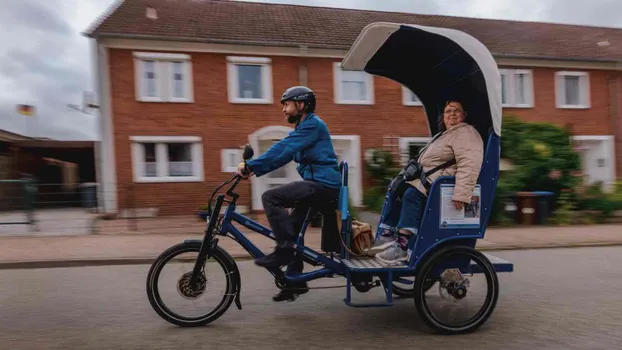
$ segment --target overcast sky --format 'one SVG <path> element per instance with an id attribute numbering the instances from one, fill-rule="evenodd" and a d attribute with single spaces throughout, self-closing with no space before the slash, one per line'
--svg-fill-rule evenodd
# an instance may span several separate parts
<path id="1" fill-rule="evenodd" d="M 92 139 L 96 138 L 95 117 L 67 108 L 66 104 L 81 104 L 83 90 L 93 90 L 89 42 L 81 33 L 116 0 L 0 0 L 0 129 L 34 136 L 61 139 Z M 245 0 L 244 1 L 298 4 L 375 10 L 533 21 L 540 21 L 613 27 L 622 27 L 622 0 L 396 0 Z M 16 110 L 16 104 L 31 104 L 36 106 L 36 118 L 29 118 L 19 115 Z M 78 123 L 86 123 L 79 127 Z"/>

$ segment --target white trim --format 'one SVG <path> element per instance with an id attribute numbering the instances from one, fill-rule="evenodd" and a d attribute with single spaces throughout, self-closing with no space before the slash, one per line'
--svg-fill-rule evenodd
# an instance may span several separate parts
<path id="1" fill-rule="evenodd" d="M 351 142 L 350 148 L 352 152 L 353 161 L 348 163 L 350 169 L 356 170 L 356 176 L 352 177 L 349 173 L 348 183 L 348 187 L 351 204 L 356 207 L 361 207 L 363 202 L 362 177 L 363 170 L 361 164 L 361 150 L 360 135 L 331 135 L 331 140 L 345 140 Z"/>
<path id="2" fill-rule="evenodd" d="M 591 108 L 591 98 L 590 75 L 588 72 L 568 71 L 557 71 L 554 77 L 555 95 L 556 107 L 560 109 L 587 109 Z M 564 87 L 561 83 L 566 76 L 575 76 L 580 78 L 579 83 L 579 98 L 583 102 L 575 105 L 564 104 Z"/>
<path id="3" fill-rule="evenodd" d="M 227 77 L 228 99 L 229 103 L 246 104 L 273 104 L 273 93 L 272 70 L 271 59 L 267 58 L 253 57 L 228 56 L 226 59 L 227 63 Z M 263 98 L 244 98 L 238 96 L 238 65 L 256 65 L 260 67 L 261 77 L 261 86 Z"/>
<path id="4" fill-rule="evenodd" d="M 571 138 L 576 141 L 599 141 L 604 144 L 603 147 L 605 153 L 605 157 L 609 160 L 610 164 L 608 166 L 608 173 L 609 181 L 604 183 L 605 190 L 610 191 L 614 189 L 613 184 L 616 180 L 617 161 L 616 157 L 615 146 L 615 137 L 612 135 L 572 135 Z"/>
<path id="5" fill-rule="evenodd" d="M 194 143 L 201 142 L 203 138 L 196 136 L 130 136 L 129 139 L 134 142 L 146 142 L 163 143 L 161 142 L 170 143 Z"/>
<path id="6" fill-rule="evenodd" d="M 92 45 L 94 58 L 96 62 L 96 72 L 94 74 L 97 86 L 96 90 L 99 95 L 100 106 L 99 111 L 99 132 L 100 136 L 99 149 L 99 165 L 101 178 L 96 179 L 100 187 L 98 198 L 98 204 L 104 213 L 116 213 L 118 209 L 117 186 L 117 162 L 115 150 L 114 125 L 112 121 L 112 109 L 111 92 L 108 50 L 105 46 L 94 40 Z"/>
<path id="7" fill-rule="evenodd" d="M 376 22 L 365 26 L 340 64 L 344 70 L 364 70 L 367 64 L 393 33 L 399 30 L 404 25 L 443 36 L 453 41 L 468 53 L 478 64 L 486 82 L 493 127 L 496 134 L 501 136 L 502 111 L 501 100 L 501 78 L 496 61 L 488 49 L 479 40 L 468 34 L 458 30 L 407 24 L 383 22 Z"/>
<path id="8" fill-rule="evenodd" d="M 365 72 L 361 72 L 365 75 L 366 90 L 367 94 L 366 99 L 362 100 L 347 100 L 343 99 L 342 92 L 342 87 L 341 85 L 342 81 L 341 76 L 342 70 L 340 66 L 340 62 L 333 62 L 333 72 L 334 94 L 334 103 L 337 104 L 360 105 L 372 105 L 375 103 L 374 98 L 375 93 L 374 84 L 374 76 Z"/>
<path id="9" fill-rule="evenodd" d="M 506 76 L 506 85 L 507 103 L 503 103 L 501 99 L 502 107 L 515 108 L 533 108 L 535 105 L 535 98 L 533 72 L 531 69 L 504 69 L 499 70 L 501 76 Z M 522 74 L 526 76 L 525 83 L 526 91 L 524 92 L 527 100 L 526 103 L 516 103 L 516 97 L 518 92 L 516 89 L 516 75 Z M 501 82 L 501 87 L 503 90 L 503 82 Z"/>
<path id="10" fill-rule="evenodd" d="M 221 149 L 221 171 L 227 173 L 233 173 L 237 172 L 238 164 L 242 162 L 243 151 L 240 149 Z M 231 165 L 228 161 L 230 155 L 233 154 L 238 160 L 235 164 Z"/>
<path id="11" fill-rule="evenodd" d="M 411 94 L 416 95 L 406 87 L 402 85 L 401 87 L 402 91 L 402 102 L 404 106 L 423 106 L 422 102 L 420 101 L 416 101 L 414 102 L 410 100 Z"/>
<path id="12" fill-rule="evenodd" d="M 408 160 L 405 155 L 405 154 L 408 150 L 407 149 L 408 144 L 413 143 L 420 143 L 426 145 L 432 140 L 432 137 L 399 137 L 398 142 L 400 152 L 400 156 L 402 163 L 402 165 L 406 165 L 408 161 Z"/>
<path id="13" fill-rule="evenodd" d="M 146 102 L 192 103 L 194 102 L 193 75 L 192 63 L 190 55 L 184 54 L 141 52 L 133 52 L 134 62 L 135 97 L 137 101 Z M 144 66 L 147 60 L 154 61 L 154 69 L 156 89 L 155 96 L 145 96 L 143 89 L 143 80 Z M 174 81 L 172 76 L 173 70 L 173 64 L 176 62 L 182 63 L 184 97 L 174 97 Z"/>
<path id="14" fill-rule="evenodd" d="M 573 135 L 572 138 L 573 140 L 582 141 L 612 141 L 614 140 L 614 136 L 610 135 Z"/>
<path id="15" fill-rule="evenodd" d="M 190 60 L 191 56 L 187 54 L 168 53 L 154 52 L 133 52 L 133 56 L 137 58 L 149 60 L 164 60 L 185 61 Z"/>
<path id="16" fill-rule="evenodd" d="M 249 64 L 271 64 L 272 60 L 270 58 L 258 57 L 253 57 L 231 56 L 227 56 L 227 61 L 232 63 Z"/>
<path id="17" fill-rule="evenodd" d="M 168 51 L 218 53 L 240 55 L 278 56 L 332 58 L 343 59 L 348 50 L 308 48 L 303 55 L 300 47 L 287 47 L 277 46 L 207 43 L 175 41 L 110 38 L 105 38 L 101 40 L 105 47 L 116 49 L 155 51 Z M 620 66 L 612 62 L 600 62 L 541 59 L 531 59 L 496 57 L 499 66 L 513 66 L 594 70 L 611 70 L 618 71 L 622 70 Z"/>
<path id="18" fill-rule="evenodd" d="M 173 182 L 177 183 L 186 182 L 204 182 L 203 147 L 200 137 L 186 136 L 130 136 L 131 146 L 132 164 L 133 180 L 137 183 L 168 183 Z M 191 159 L 193 174 L 192 176 L 168 176 L 162 175 L 153 177 L 143 176 L 144 154 L 144 150 L 143 143 L 156 143 L 156 172 L 159 174 L 164 174 L 168 172 L 168 162 L 167 145 L 174 143 L 189 143 L 191 147 Z"/>

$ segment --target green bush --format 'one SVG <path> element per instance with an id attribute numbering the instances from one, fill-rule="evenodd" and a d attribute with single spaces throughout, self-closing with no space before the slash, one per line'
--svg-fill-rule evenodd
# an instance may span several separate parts
<path id="1" fill-rule="evenodd" d="M 549 191 L 554 193 L 553 204 L 553 210 L 559 209 L 564 210 L 570 207 L 574 207 L 577 200 L 576 194 L 572 191 L 559 200 L 563 190 L 576 188 L 582 179 L 576 176 L 581 167 L 579 154 L 574 151 L 571 139 L 572 133 L 568 130 L 550 123 L 532 122 L 524 122 L 512 115 L 507 115 L 503 118 L 501 144 L 501 157 L 509 160 L 516 166 L 513 170 L 505 171 L 501 174 L 491 215 L 491 223 L 499 223 L 503 215 L 504 201 L 518 191 Z M 568 206 L 562 204 L 568 202 Z"/>

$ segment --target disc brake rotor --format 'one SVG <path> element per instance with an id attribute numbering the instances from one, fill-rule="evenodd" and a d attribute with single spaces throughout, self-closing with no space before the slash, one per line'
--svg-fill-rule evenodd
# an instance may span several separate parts
<path id="1" fill-rule="evenodd" d="M 203 271 L 197 278 L 194 288 L 190 287 L 190 282 L 192 275 L 192 270 L 182 275 L 178 281 L 177 285 L 177 289 L 179 294 L 186 299 L 195 299 L 202 295 L 206 288 L 207 283 L 207 279 Z"/>

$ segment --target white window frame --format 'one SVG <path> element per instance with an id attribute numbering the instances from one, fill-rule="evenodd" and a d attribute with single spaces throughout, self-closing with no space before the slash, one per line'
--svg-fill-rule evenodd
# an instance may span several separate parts
<path id="1" fill-rule="evenodd" d="M 243 160 L 243 151 L 240 149 L 221 149 L 221 172 L 232 173 L 237 172 L 238 166 Z M 235 164 L 229 164 L 228 161 L 230 155 L 233 154 L 236 158 Z"/>
<path id="2" fill-rule="evenodd" d="M 193 136 L 130 136 L 131 145 L 134 181 L 138 183 L 177 182 L 204 182 L 203 151 L 202 138 Z M 168 162 L 167 145 L 173 143 L 191 143 L 191 150 L 193 169 L 193 176 L 167 176 L 163 175 L 168 171 Z M 157 160 L 156 171 L 161 176 L 151 177 L 144 176 L 144 143 L 156 143 L 156 158 Z"/>
<path id="3" fill-rule="evenodd" d="M 186 54 L 161 53 L 145 52 L 133 52 L 134 60 L 135 84 L 136 101 L 147 102 L 191 103 L 194 103 L 194 98 L 192 68 L 191 56 Z M 145 96 L 143 89 L 143 73 L 145 61 L 155 61 L 156 97 Z M 174 86 L 174 82 L 172 78 L 173 66 L 173 62 L 182 62 L 184 82 L 184 87 L 185 97 L 173 97 Z"/>
<path id="4" fill-rule="evenodd" d="M 556 107 L 559 109 L 587 109 L 591 107 L 590 79 L 589 72 L 571 71 L 559 71 L 555 73 L 555 81 Z M 576 76 L 580 77 L 579 84 L 579 97 L 582 103 L 575 105 L 566 104 L 564 100 L 565 98 L 565 86 L 561 84 L 562 79 L 567 76 Z"/>
<path id="5" fill-rule="evenodd" d="M 367 95 L 366 99 L 362 100 L 344 100 L 341 91 L 342 90 L 341 77 L 342 70 L 341 67 L 341 62 L 334 62 L 333 65 L 334 91 L 335 104 L 345 104 L 368 105 L 372 105 L 375 103 L 374 98 L 374 78 L 371 74 L 361 71 L 361 73 L 365 75 L 366 79 L 367 87 Z"/>
<path id="6" fill-rule="evenodd" d="M 226 57 L 227 63 L 227 73 L 228 99 L 230 103 L 257 104 L 273 104 L 273 90 L 271 58 L 253 57 L 230 56 Z M 256 65 L 261 67 L 262 91 L 264 98 L 245 98 L 238 96 L 239 85 L 238 84 L 238 65 Z"/>
<path id="7" fill-rule="evenodd" d="M 400 159 L 403 167 L 407 164 L 409 160 L 406 154 L 408 150 L 408 145 L 411 143 L 418 143 L 426 145 L 432 140 L 432 137 L 400 137 L 398 142 L 399 142 Z"/>
<path id="8" fill-rule="evenodd" d="M 423 106 L 422 102 L 418 99 L 420 98 L 410 90 L 404 86 L 402 86 L 402 99 L 403 105 L 408 106 Z M 411 95 L 412 94 L 416 96 L 418 101 L 413 101 L 410 99 Z"/>
<path id="9" fill-rule="evenodd" d="M 500 69 L 500 74 L 506 77 L 506 87 L 507 103 L 502 103 L 502 107 L 521 108 L 533 108 L 535 104 L 533 71 L 526 69 Z M 526 88 L 525 95 L 527 99 L 527 103 L 516 103 L 516 96 L 517 94 L 515 82 L 515 78 L 517 74 L 522 74 L 526 75 Z"/>

